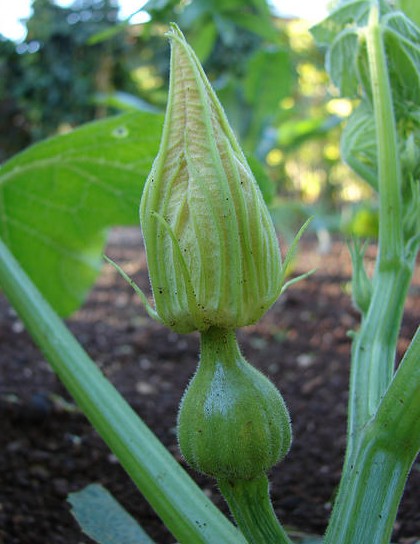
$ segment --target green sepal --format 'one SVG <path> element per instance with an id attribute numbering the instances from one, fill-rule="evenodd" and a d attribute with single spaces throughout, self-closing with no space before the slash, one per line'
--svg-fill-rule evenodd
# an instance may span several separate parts
<path id="1" fill-rule="evenodd" d="M 162 321 L 154 308 L 150 304 L 145 294 L 140 288 L 126 273 L 120 266 L 107 256 L 104 253 L 103 258 L 116 269 L 119 274 L 127 281 L 134 290 L 139 297 L 143 304 L 149 316 L 153 319 L 161 323 Z"/>

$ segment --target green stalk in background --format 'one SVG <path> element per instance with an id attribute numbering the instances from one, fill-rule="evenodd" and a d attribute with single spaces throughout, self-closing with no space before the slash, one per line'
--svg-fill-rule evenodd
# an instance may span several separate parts
<path id="1" fill-rule="evenodd" d="M 369 307 L 353 345 L 349 411 L 349 441 L 357 441 L 358 433 L 376 411 L 378 404 L 389 384 L 393 375 L 397 339 L 412 271 L 405 261 L 401 213 L 402 195 L 401 165 L 399 158 L 395 120 L 381 27 L 379 23 L 377 6 L 373 4 L 365 33 L 371 81 L 374 116 L 376 131 L 378 160 L 379 226 L 378 252 L 375 271 L 372 279 L 373 291 Z"/>
<path id="2" fill-rule="evenodd" d="M 415 337 L 395 377 L 394 375 L 396 348 L 405 301 L 413 270 L 413 260 L 408 256 L 403 234 L 402 187 L 402 173 L 393 101 L 384 44 L 384 27 L 380 20 L 377 2 L 371 2 L 368 24 L 361 32 L 361 39 L 366 41 L 368 65 L 376 133 L 379 201 L 379 230 L 378 251 L 369 304 L 363 314 L 360 330 L 355 334 L 352 350 L 347 452 L 338 494 L 325 538 L 325 544 L 352 544 L 356 542 L 389 543 L 398 507 L 410 469 L 420 447 L 419 420 L 420 416 L 419 333 Z"/>

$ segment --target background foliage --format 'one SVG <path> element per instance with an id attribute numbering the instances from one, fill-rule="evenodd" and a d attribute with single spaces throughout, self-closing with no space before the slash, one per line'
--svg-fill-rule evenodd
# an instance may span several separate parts
<path id="1" fill-rule="evenodd" d="M 112 0 L 77 0 L 68 8 L 59 7 L 51 0 L 34 0 L 25 43 L 15 44 L 0 37 L 0 114 L 4 122 L 0 126 L 0 161 L 4 161 L 42 138 L 62 134 L 61 138 L 41 143 L 8 161 L 0 172 L 0 234 L 50 302 L 65 316 L 79 305 L 99 270 L 106 229 L 115 224 L 137 224 L 137 202 L 156 151 L 167 95 L 169 62 L 168 45 L 164 35 L 170 21 L 177 22 L 200 57 L 244 149 L 280 232 L 288 239 L 310 214 L 315 216 L 312 227 L 328 246 L 329 232 L 338 229 L 361 236 L 377 236 L 377 219 L 374 187 L 364 182 L 340 161 L 339 140 L 348 115 L 358 106 L 356 98 L 340 99 L 336 88 L 327 82 L 323 52 L 315 46 L 305 21 L 275 18 L 265 0 L 193 0 L 189 1 L 149 0 L 143 9 L 150 16 L 147 23 L 134 25 L 117 19 L 117 4 Z M 127 111 L 136 115 L 92 125 L 79 132 L 66 134 L 79 125 Z M 102 147 L 111 133 L 114 144 L 110 150 Z M 358 128 L 348 124 L 347 141 Z M 35 167 L 25 176 L 26 163 Z M 52 292 L 54 284 L 63 296 Z M 45 160 L 53 152 L 55 160 Z M 38 267 L 40 256 L 45 268 Z M 98 159 L 105 152 L 106 160 Z M 113 210 L 110 197 L 116 202 Z"/>
<path id="2" fill-rule="evenodd" d="M 141 26 L 118 22 L 116 4 L 111 0 L 76 0 L 70 8 L 57 7 L 52 0 L 34 0 L 32 17 L 27 22 L 28 35 L 25 42 L 17 45 L 2 38 L 0 45 L 0 111 L 5 120 L 0 131 L 0 160 L 4 160 L 29 144 L 56 133 L 60 133 L 87 121 L 128 109 L 163 111 L 166 99 L 168 71 L 168 45 L 162 37 L 170 20 L 177 22 L 198 54 L 217 91 L 246 152 L 263 164 L 262 169 L 251 159 L 269 200 L 273 195 L 294 196 L 308 204 L 320 201 L 325 211 L 331 212 L 340 201 L 359 201 L 371 193 L 339 161 L 338 138 L 342 122 L 351 112 L 352 102 L 334 99 L 335 89 L 328 88 L 322 52 L 315 47 L 305 22 L 274 18 L 265 0 L 195 0 L 188 2 L 169 0 L 150 0 L 144 8 L 151 20 Z"/>

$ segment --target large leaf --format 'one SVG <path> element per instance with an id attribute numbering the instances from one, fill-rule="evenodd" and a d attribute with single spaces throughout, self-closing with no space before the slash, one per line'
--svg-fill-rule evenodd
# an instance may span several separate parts
<path id="1" fill-rule="evenodd" d="M 101 265 L 101 255 L 105 241 L 107 227 L 115 225 L 129 225 L 138 223 L 138 207 L 143 185 L 157 151 L 162 123 L 162 116 L 139 112 L 91 123 L 66 135 L 58 136 L 29 148 L 6 163 L 0 171 L 0 235 L 46 298 L 60 315 L 68 315 L 79 307 L 96 277 Z"/>
<path id="2" fill-rule="evenodd" d="M 85 534 L 100 544 L 152 544 L 154 542 L 130 515 L 114 498 L 104 487 L 99 484 L 90 484 L 79 492 L 71 493 L 68 498 L 72 508 L 72 513 Z"/>

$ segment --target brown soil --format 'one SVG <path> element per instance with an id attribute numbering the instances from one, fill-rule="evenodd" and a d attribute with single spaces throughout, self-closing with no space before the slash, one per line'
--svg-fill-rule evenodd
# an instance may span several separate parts
<path id="1" fill-rule="evenodd" d="M 294 434 L 293 446 L 286 460 L 271 472 L 272 494 L 275 509 L 284 525 L 320 535 L 325 527 L 339 479 L 345 440 L 350 341 L 347 331 L 358 327 L 358 314 L 352 307 L 348 293 L 351 270 L 347 249 L 341 242 L 334 242 L 328 254 L 320 254 L 314 241 L 302 242 L 296 269 L 297 274 L 317 266 L 316 274 L 292 287 L 258 324 L 239 332 L 240 341 L 245 357 L 272 379 L 282 392 L 292 415 Z M 80 530 L 69 512 L 66 495 L 93 482 L 100 482 L 135 516 L 158 543 L 163 544 L 174 541 L 130 481 L 113 456 L 74 404 L 24 330 L 21 323 L 4 298 L 0 296 L 0 410 L 1 424 L 0 447 L 0 542 L 7 544 L 78 544 L 91 542 Z M 180 336 L 163 328 L 149 319 L 132 289 L 107 265 L 84 307 L 69 320 L 69 326 L 106 375 L 180 462 L 175 433 L 177 406 L 197 362 L 198 339 L 196 335 Z M 148 289 L 144 254 L 136 231 L 120 229 L 112 232 L 108 252 L 144 289 Z M 395 526 L 393 542 L 406 543 L 420 539 L 420 466 L 417 462 L 410 476 Z M 400 358 L 417 326 L 420 304 L 420 274 L 419 269 L 408 300 L 399 345 Z M 226 509 L 213 482 L 195 474 L 195 478 L 216 503 Z M 372 259 L 375 249 L 371 247 L 368 253 Z"/>

